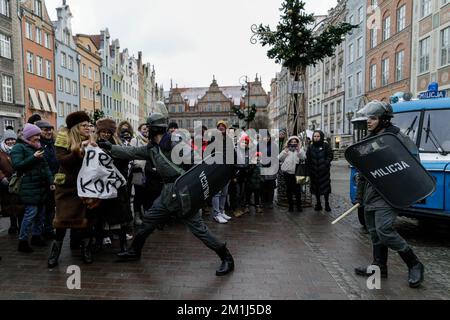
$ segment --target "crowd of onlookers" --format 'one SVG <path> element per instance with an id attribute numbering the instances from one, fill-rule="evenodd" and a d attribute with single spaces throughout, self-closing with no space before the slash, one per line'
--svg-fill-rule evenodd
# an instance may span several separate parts
<path id="1" fill-rule="evenodd" d="M 121 252 L 127 250 L 127 241 L 132 238 L 133 230 L 143 224 L 143 216 L 160 194 L 163 182 L 157 171 L 144 160 L 126 161 L 114 159 L 114 165 L 127 180 L 127 185 L 119 189 L 116 198 L 105 200 L 79 198 L 77 191 L 77 177 L 82 165 L 85 149 L 93 141 L 105 140 L 114 145 L 142 147 L 149 143 L 148 126 L 142 123 L 136 130 L 126 120 L 118 124 L 110 119 L 100 119 L 94 124 L 85 112 L 74 112 L 67 117 L 65 126 L 56 131 L 52 124 L 36 115 L 32 116 L 21 131 L 16 133 L 12 127 L 8 128 L 1 134 L 0 153 L 0 196 L 1 214 L 10 220 L 9 234 L 18 236 L 18 251 L 31 254 L 33 247 L 45 247 L 48 241 L 52 241 L 48 264 L 50 268 L 57 265 L 67 230 L 70 230 L 70 249 L 80 250 L 85 263 L 93 263 L 93 254 L 112 244 L 112 240 L 118 239 Z M 284 185 L 289 212 L 302 212 L 302 187 L 307 183 L 317 200 L 315 210 L 322 210 L 321 196 L 325 197 L 325 210 L 330 211 L 329 196 L 331 192 L 330 169 L 333 153 L 322 132 L 316 131 L 311 139 L 304 141 L 297 136 L 288 137 L 286 130 L 280 130 L 278 137 L 268 135 L 261 143 L 267 144 L 265 148 L 257 148 L 257 153 L 251 154 L 251 137 L 244 132 L 232 141 L 237 161 L 230 181 L 202 210 L 204 214 L 210 212 L 212 219 L 218 223 L 225 224 L 232 220 L 254 211 L 257 215 L 274 208 L 276 186 Z M 262 169 L 268 167 L 259 160 L 264 156 L 269 157 L 278 156 L 280 168 L 278 172 L 262 175 Z M 232 138 L 226 133 L 231 129 L 225 121 L 219 121 L 216 128 L 223 134 L 224 140 Z M 204 151 L 211 142 L 203 135 L 202 146 L 190 145 L 195 152 L 201 147 Z M 178 129 L 177 123 L 169 123 L 169 131 L 175 137 Z M 203 127 L 203 134 L 209 128 Z"/>

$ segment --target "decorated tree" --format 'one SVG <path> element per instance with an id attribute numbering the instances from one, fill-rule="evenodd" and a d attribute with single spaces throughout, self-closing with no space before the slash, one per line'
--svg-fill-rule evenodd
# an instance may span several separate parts
<path id="1" fill-rule="evenodd" d="M 288 127 L 289 134 L 297 134 L 301 131 L 305 130 L 306 108 L 305 88 L 307 67 L 316 64 L 323 59 L 334 55 L 336 46 L 343 42 L 345 35 L 357 26 L 344 22 L 336 22 L 336 16 L 340 15 L 345 8 L 341 0 L 338 1 L 338 7 L 341 11 L 335 11 L 324 20 L 318 22 L 314 14 L 306 14 L 305 9 L 305 3 L 300 0 L 286 0 L 282 3 L 280 21 L 275 30 L 261 24 L 252 26 L 253 35 L 252 42 L 257 43 L 256 37 L 263 47 L 270 47 L 267 53 L 269 58 L 287 68 L 298 85 L 296 89 L 291 90 L 292 94 L 288 112 Z M 319 33 L 317 26 L 321 28 Z M 304 89 L 299 90 L 302 85 Z"/>
<path id="2" fill-rule="evenodd" d="M 105 117 L 105 115 L 103 111 L 101 110 L 95 110 L 95 111 L 93 115 L 93 120 L 94 124 L 100 119 L 106 118 Z"/>

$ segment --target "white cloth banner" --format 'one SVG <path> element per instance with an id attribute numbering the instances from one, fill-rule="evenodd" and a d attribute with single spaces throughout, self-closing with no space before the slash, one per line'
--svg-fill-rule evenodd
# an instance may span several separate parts
<path id="1" fill-rule="evenodd" d="M 85 154 L 82 166 L 77 178 L 78 196 L 81 198 L 104 199 L 112 199 L 117 197 L 118 189 L 126 185 L 127 181 L 114 165 L 113 160 L 108 154 L 98 147 L 88 146 L 85 150 Z"/>

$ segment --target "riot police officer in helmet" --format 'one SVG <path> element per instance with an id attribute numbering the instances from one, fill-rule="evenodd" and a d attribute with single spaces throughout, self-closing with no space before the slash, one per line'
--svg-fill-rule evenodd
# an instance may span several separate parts
<path id="1" fill-rule="evenodd" d="M 356 202 L 360 204 L 364 207 L 366 225 L 371 237 L 373 248 L 373 264 L 380 268 L 382 277 L 387 277 L 388 273 L 387 262 L 389 249 L 396 251 L 407 265 L 409 273 L 408 278 L 409 286 L 413 288 L 419 287 L 424 278 L 424 267 L 406 241 L 395 230 L 394 225 L 397 215 L 396 209 L 389 205 L 369 182 L 359 174 Z M 384 133 L 390 133 L 394 134 L 405 144 L 412 155 L 418 158 L 419 154 L 417 147 L 411 139 L 400 131 L 400 129 L 392 124 L 392 120 L 394 116 L 393 110 L 390 104 L 380 101 L 372 101 L 359 111 L 358 115 L 367 119 L 367 125 L 369 133 L 368 138 Z M 360 267 L 355 269 L 356 274 L 362 276 L 372 276 L 367 267 Z"/>
<path id="2" fill-rule="evenodd" d="M 143 219 L 143 224 L 138 231 L 130 248 L 127 252 L 118 254 L 120 261 L 130 261 L 139 260 L 146 240 L 158 226 L 175 216 L 188 226 L 192 233 L 199 239 L 209 248 L 216 252 L 222 262 L 216 273 L 217 276 L 224 276 L 234 270 L 234 260 L 227 248 L 226 243 L 219 240 L 209 231 L 203 220 L 200 211 L 194 214 L 186 217 L 177 216 L 181 210 L 180 205 L 174 198 L 175 192 L 174 185 L 176 180 L 185 173 L 183 169 L 172 162 L 171 157 L 171 153 L 173 145 L 170 133 L 167 132 L 168 128 L 168 114 L 163 103 L 160 101 L 159 105 L 163 111 L 151 114 L 147 121 L 149 129 L 149 145 L 144 147 L 124 147 L 108 145 L 107 143 L 99 143 L 99 147 L 109 150 L 114 157 L 129 160 L 146 160 L 152 164 L 156 169 L 157 174 L 162 178 L 164 184 L 160 197 L 154 201 L 152 208 L 145 213 Z"/>

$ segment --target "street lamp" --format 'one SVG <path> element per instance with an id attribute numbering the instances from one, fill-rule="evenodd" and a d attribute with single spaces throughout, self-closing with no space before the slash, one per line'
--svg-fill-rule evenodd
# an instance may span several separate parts
<path id="1" fill-rule="evenodd" d="M 247 76 L 241 76 L 239 80 L 239 82 L 242 86 L 241 90 L 242 92 L 247 94 L 248 99 L 247 108 L 247 127 L 246 129 L 248 130 L 250 125 L 249 121 L 250 111 L 250 91 L 251 89 L 249 81 Z"/>
<path id="2" fill-rule="evenodd" d="M 100 82 L 96 81 L 97 82 L 93 82 L 93 96 L 94 94 L 93 101 L 93 108 L 94 116 L 95 118 L 96 106 L 96 96 L 101 97 L 101 86 Z"/>

